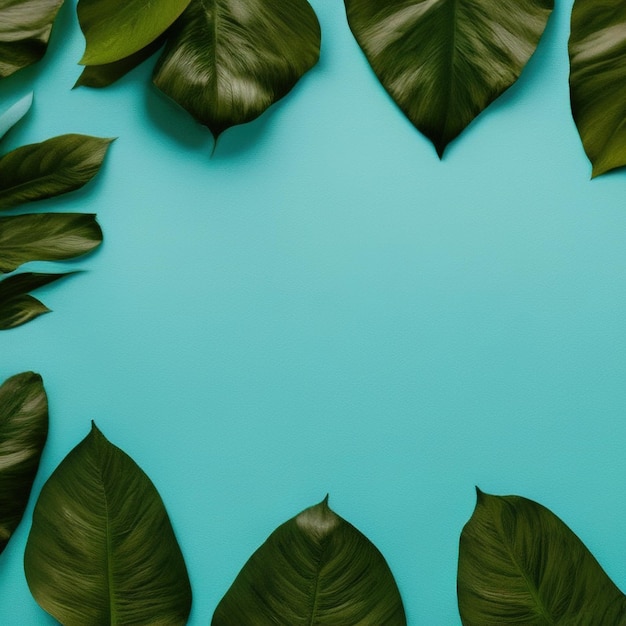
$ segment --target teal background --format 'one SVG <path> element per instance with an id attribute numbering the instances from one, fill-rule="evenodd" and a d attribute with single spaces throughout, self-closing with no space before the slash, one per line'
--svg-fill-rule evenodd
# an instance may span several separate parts
<path id="1" fill-rule="evenodd" d="M 62 9 L 45 61 L 0 83 L 2 110 L 34 87 L 36 105 L 6 140 L 3 150 L 68 132 L 118 137 L 98 178 L 82 190 L 35 208 L 97 212 L 107 240 L 98 252 L 69 264 L 47 264 L 44 269 L 81 268 L 85 273 L 37 292 L 55 312 L 0 336 L 0 379 L 29 369 L 42 373 L 50 400 L 50 436 L 34 491 L 88 431 L 91 420 L 147 472 L 163 496 L 187 561 L 194 593 L 191 625 L 208 624 L 215 606 L 249 555 L 277 525 L 330 494 L 330 505 L 378 545 L 395 573 L 411 625 L 459 625 L 455 585 L 459 533 L 473 512 L 476 485 L 488 493 L 525 495 L 551 508 L 583 539 L 618 585 L 626 585 L 626 422 L 626 219 L 624 170 L 590 182 L 590 169 L 569 111 L 567 45 L 571 1 L 559 2 L 538 51 L 518 83 L 476 120 L 439 161 L 432 146 L 404 118 L 375 78 L 350 33 L 341 1 L 313 0 L 323 31 L 322 60 L 287 97 L 254 123 L 227 131 L 213 156 L 210 134 L 148 84 L 152 60 L 107 90 L 72 89 L 84 43 L 70 2 Z M 21 563 L 35 498 L 0 566 L 0 624 L 54 624 L 30 597 Z"/>

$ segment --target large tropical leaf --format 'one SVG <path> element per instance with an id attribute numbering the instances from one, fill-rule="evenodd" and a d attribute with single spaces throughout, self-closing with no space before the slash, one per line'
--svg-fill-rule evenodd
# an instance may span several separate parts
<path id="1" fill-rule="evenodd" d="M 610 170 L 626 165 L 626 3 L 622 0 L 576 0 L 573 7 L 569 48 L 571 69 L 570 76 L 570 87 L 572 112 L 586 152 L 593 165 L 593 178 Z"/>
<path id="2" fill-rule="evenodd" d="M 318 61 L 320 48 L 320 27 L 314 12 L 306 0 L 194 0 L 172 28 L 166 48 L 155 69 L 154 80 L 156 86 L 186 109 L 200 122 L 208 127 L 215 137 L 231 126 L 251 121 L 260 115 L 272 104 L 289 92 L 301 76 Z"/>
<path id="3" fill-rule="evenodd" d="M 349 626 L 370 624 L 380 626 L 404 626 L 406 622 L 402 601 L 392 574 L 383 556 L 367 538 L 349 523 L 334 513 L 326 501 L 307 509 L 275 530 L 247 562 L 218 606 L 213 617 L 212 626 L 267 626 L 279 624 L 300 625 Z"/>
<path id="4" fill-rule="evenodd" d="M 449 143 L 486 107 L 516 81 L 537 45 L 553 7 L 554 0 L 368 0 L 345 0 L 348 21 L 353 33 L 374 71 L 385 88 L 414 125 L 432 141 L 440 157 Z"/>
<path id="5" fill-rule="evenodd" d="M 626 624 L 626 598 L 612 582 L 582 542 L 562 521 L 546 508 L 532 501 L 516 496 L 500 497 L 490 496 L 479 491 L 476 509 L 461 535 L 458 574 L 458 598 L 461 617 L 464 626 L 503 626 L 507 624 L 530 626 L 621 626 Z"/>
<path id="6" fill-rule="evenodd" d="M 64 0 L 0 0 L 0 77 L 6 77 L 18 70 L 40 60 L 45 53 L 53 22 Z"/>
<path id="7" fill-rule="evenodd" d="M 69 259 L 86 253 L 92 250 L 102 242 L 102 232 L 93 214 L 54 213 L 0 217 L 0 272 L 11 272 L 24 263 L 31 261 L 55 261 Z"/>
<path id="8" fill-rule="evenodd" d="M 25 553 L 25 573 L 30 590 L 38 603 L 65 626 L 77 626 L 109 624 L 174 626 L 186 623 L 191 604 L 191 591 L 185 564 L 164 505 L 152 482 L 130 457 L 108 441 L 94 425 L 89 435 L 68 454 L 44 486 L 34 511 L 33 522 Z"/>
<path id="9" fill-rule="evenodd" d="M 99 170 L 111 140 L 75 134 L 67 134 L 39 143 L 29 145 L 18 148 L 0 158 L 0 209 L 10 208 L 31 201 L 53 197 L 79 188 L 91 180 Z"/>
<path id="10" fill-rule="evenodd" d="M 0 330 L 6 330 L 17 327 L 28 322 L 45 313 L 51 312 L 48 308 L 35 298 L 29 295 L 29 292 L 61 279 L 75 272 L 56 274 L 24 273 L 8 277 L 0 282 Z"/>
<path id="11" fill-rule="evenodd" d="M 97 0 L 79 0 L 77 10 L 80 25 L 86 40 L 86 50 L 80 64 L 87 65 L 98 65 L 111 63 L 126 58 L 142 49 L 162 34 L 181 14 L 189 3 L 189 0 Z"/>
<path id="12" fill-rule="evenodd" d="M 161 36 L 140 50 L 125 58 L 111 63 L 100 65 L 89 65 L 85 67 L 74 86 L 75 87 L 83 86 L 97 88 L 102 88 L 110 85 L 114 83 L 158 51 L 165 41 L 165 37 Z"/>
<path id="13" fill-rule="evenodd" d="M 24 117 L 31 107 L 33 100 L 33 93 L 31 92 L 22 98 L 8 109 L 4 113 L 0 114 L 0 139 L 2 139 L 7 132 Z"/>
<path id="14" fill-rule="evenodd" d="M 0 553 L 4 550 L 9 539 L 20 522 L 26 507 L 48 432 L 48 414 L 47 399 L 41 377 L 31 372 L 27 372 L 8 378 L 0 388 Z"/>

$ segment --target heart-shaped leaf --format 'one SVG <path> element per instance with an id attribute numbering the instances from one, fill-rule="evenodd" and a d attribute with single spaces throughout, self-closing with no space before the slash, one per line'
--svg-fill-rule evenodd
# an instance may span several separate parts
<path id="1" fill-rule="evenodd" d="M 75 134 L 67 134 L 38 143 L 18 148 L 0 158 L 0 209 L 7 209 L 27 202 L 49 198 L 80 188 L 95 176 L 99 169 L 109 146 L 112 140 Z"/>
<path id="2" fill-rule="evenodd" d="M 571 34 L 569 44 L 570 66 L 570 90 L 573 115 L 586 152 L 593 166 L 592 176 L 595 177 L 613 169 L 626 165 L 626 27 L 626 4 L 621 0 L 576 0 L 572 11 Z"/>
<path id="3" fill-rule="evenodd" d="M 501 626 L 508 624 L 531 626 L 579 626 L 616 625 L 626 623 L 626 598 L 612 582 L 582 542 L 562 521 L 546 508 L 530 500 L 516 496 L 496 497 L 479 492 L 475 511 L 461 533 L 458 574 L 458 598 L 461 617 L 464 626 Z"/>
<path id="4" fill-rule="evenodd" d="M 153 80 L 157 87 L 187 110 L 197 120 L 208 127 L 215 137 L 231 126 L 251 121 L 290 91 L 302 75 L 318 61 L 320 49 L 320 27 L 314 12 L 306 0 L 193 0 L 189 6 L 172 28 L 166 48 L 155 69 Z"/>
<path id="5" fill-rule="evenodd" d="M 6 278 L 0 282 L 0 330 L 6 330 L 17 327 L 30 321 L 43 314 L 51 311 L 35 298 L 29 295 L 29 292 L 75 273 L 75 272 L 56 274 L 24 273 Z"/>
<path id="6" fill-rule="evenodd" d="M 26 507 L 48 432 L 48 410 L 47 399 L 41 377 L 31 372 L 27 372 L 8 378 L 0 388 L 0 552 L 2 552 L 19 523 Z"/>
<path id="7" fill-rule="evenodd" d="M 80 64 L 87 65 L 99 65 L 111 63 L 126 58 L 144 48 L 162 34 L 181 14 L 189 4 L 189 0 L 103 0 L 79 0 L 77 8 L 79 22 L 86 39 L 86 50 Z"/>
<path id="8" fill-rule="evenodd" d="M 27 543 L 24 562 L 27 581 L 33 595 L 40 606 L 66 626 L 84 626 L 88 624 L 156 624 L 172 626 L 185 624 L 191 607 L 191 591 L 185 564 L 164 505 L 152 482 L 130 457 L 108 441 L 94 425 L 89 435 L 68 454 L 43 487 L 34 511 L 32 528 Z"/>
<path id="9" fill-rule="evenodd" d="M 6 77 L 18 70 L 34 63 L 42 58 L 46 51 L 52 25 L 64 0 L 0 0 L 0 77 Z"/>
<path id="10" fill-rule="evenodd" d="M 405 626 L 406 620 L 401 598 L 392 574 L 383 556 L 367 538 L 349 523 L 333 512 L 325 499 L 322 503 L 307 509 L 276 529 L 247 562 L 218 606 L 213 617 L 212 626 L 268 626 L 276 624 L 346 626 L 365 624 L 385 626 Z"/>
<path id="11" fill-rule="evenodd" d="M 125 58 L 114 62 L 102 65 L 90 65 L 85 67 L 74 87 L 84 86 L 95 88 L 102 88 L 110 85 L 114 83 L 158 51 L 165 41 L 165 37 L 161 36 L 144 48 Z"/>
<path id="12" fill-rule="evenodd" d="M 31 261 L 56 261 L 69 259 L 87 253 L 102 243 L 102 232 L 96 221 L 96 216 L 91 214 L 56 213 L 34 214 L 6 217 L 0 217 L 0 272 L 11 272 L 24 263 Z"/>
<path id="13" fill-rule="evenodd" d="M 33 93 L 32 92 L 22 98 L 8 109 L 4 113 L 0 114 L 0 139 L 16 124 L 22 119 L 31 108 L 33 100 Z"/>
<path id="14" fill-rule="evenodd" d="M 553 7 L 553 0 L 436 0 L 345 0 L 349 25 L 357 41 L 382 84 L 412 123 L 432 141 L 440 157 L 450 141 L 457 137 L 476 116 L 518 79 L 522 70 L 535 50 Z"/>

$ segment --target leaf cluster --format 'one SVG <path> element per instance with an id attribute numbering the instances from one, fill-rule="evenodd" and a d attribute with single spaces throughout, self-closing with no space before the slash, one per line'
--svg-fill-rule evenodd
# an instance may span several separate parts
<path id="1" fill-rule="evenodd" d="M 0 212 L 6 212 L 30 202 L 50 198 L 76 190 L 93 178 L 100 168 L 111 140 L 75 134 L 67 134 L 12 150 L 0 157 Z M 102 232 L 94 214 L 58 213 L 32 213 L 0 217 L 0 273 L 11 273 L 23 264 L 33 261 L 63 261 L 85 254 L 102 243 Z M 0 330 L 10 329 L 25 323 L 50 310 L 29 293 L 74 272 L 63 274 L 20 273 L 0 280 Z M 28 94 L 0 116 L 0 139 L 28 112 L 32 103 L 32 94 Z"/>

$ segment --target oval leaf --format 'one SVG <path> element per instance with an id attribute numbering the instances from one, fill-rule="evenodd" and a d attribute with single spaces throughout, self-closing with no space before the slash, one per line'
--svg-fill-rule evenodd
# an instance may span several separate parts
<path id="1" fill-rule="evenodd" d="M 75 134 L 69 134 L 53 138 L 43 142 L 24 146 L 12 151 L 0 158 L 0 209 L 6 209 L 31 201 L 45 199 L 78 189 L 92 179 L 99 170 L 109 146 L 112 140 Z"/>
<path id="2" fill-rule="evenodd" d="M 244 3 L 237 0 L 193 0 L 188 8 L 173 27 L 166 48 L 155 69 L 153 80 L 157 87 L 182 106 L 201 123 L 207 126 L 215 137 L 231 126 L 251 121 L 290 91 L 302 75 L 315 65 L 319 57 L 321 36 L 319 24 L 313 10 L 306 0 L 249 0 Z"/>
<path id="3" fill-rule="evenodd" d="M 31 108 L 33 100 L 33 92 L 25 96 L 13 105 L 6 111 L 0 115 L 0 139 L 16 124 L 22 119 Z"/>
<path id="4" fill-rule="evenodd" d="M 593 177 L 626 165 L 626 28 L 626 4 L 621 0 L 606 0 L 599 4 L 596 0 L 576 0 L 572 14 L 569 48 L 570 62 L 570 88 L 572 111 L 586 153 L 593 165 Z"/>
<path id="5" fill-rule="evenodd" d="M 562 521 L 546 508 L 530 500 L 516 496 L 496 497 L 479 492 L 475 511 L 461 534 L 458 575 L 458 601 L 463 624 L 467 626 L 502 626 L 506 624 L 577 626 L 615 625 L 626 623 L 626 599 L 580 540 Z"/>
<path id="6" fill-rule="evenodd" d="M 185 624 L 191 607 L 191 591 L 185 564 L 162 500 L 151 481 L 129 456 L 106 440 L 94 424 L 90 433 L 62 462 L 44 486 L 34 511 L 33 523 L 25 551 L 25 571 L 28 584 L 35 599 L 45 610 L 66 626 L 93 624 L 158 624 L 171 626 Z"/>
<path id="7" fill-rule="evenodd" d="M 212 626 L 259 626 L 285 624 L 292 626 L 313 624 L 341 626 L 350 626 L 358 624 L 374 624 L 384 626 L 404 626 L 406 622 L 402 601 L 392 574 L 383 556 L 371 542 L 353 526 L 333 512 L 325 499 L 322 503 L 307 509 L 275 530 L 266 541 L 249 559 L 218 606 L 213 617 Z"/>
<path id="8" fill-rule="evenodd" d="M 0 77 L 6 77 L 18 70 L 34 63 L 42 58 L 45 53 L 53 23 L 64 0 L 0 0 Z"/>
<path id="9" fill-rule="evenodd" d="M 448 144 L 486 107 L 516 81 L 537 45 L 553 7 L 553 0 L 440 0 L 436 2 L 423 0 L 345 0 L 349 25 L 357 41 L 382 84 L 412 123 L 432 141 L 440 158 Z"/>
<path id="10" fill-rule="evenodd" d="M 189 4 L 189 0 L 125 0 L 80 0 L 77 7 L 79 23 L 86 40 L 86 51 L 80 63 L 84 65 L 99 65 L 111 63 L 126 58 L 144 48 L 162 34 L 181 14 Z"/>
<path id="11" fill-rule="evenodd" d="M 31 261 L 54 261 L 70 259 L 90 251 L 102 243 L 102 232 L 96 221 L 96 216 L 91 214 L 55 213 L 33 214 L 0 218 L 0 272 L 11 272 L 22 264 Z"/>
<path id="12" fill-rule="evenodd" d="M 31 291 L 75 273 L 75 272 L 55 274 L 25 273 L 12 276 L 0 281 L 0 330 L 6 330 L 17 327 L 30 321 L 43 314 L 51 311 L 35 298 L 27 294 Z"/>
<path id="13" fill-rule="evenodd" d="M 41 378 L 38 374 L 27 372 L 8 378 L 0 388 L 0 553 L 4 550 L 9 539 L 18 525 L 25 510 L 47 437 L 48 427 L 48 408 L 46 395 Z"/>

